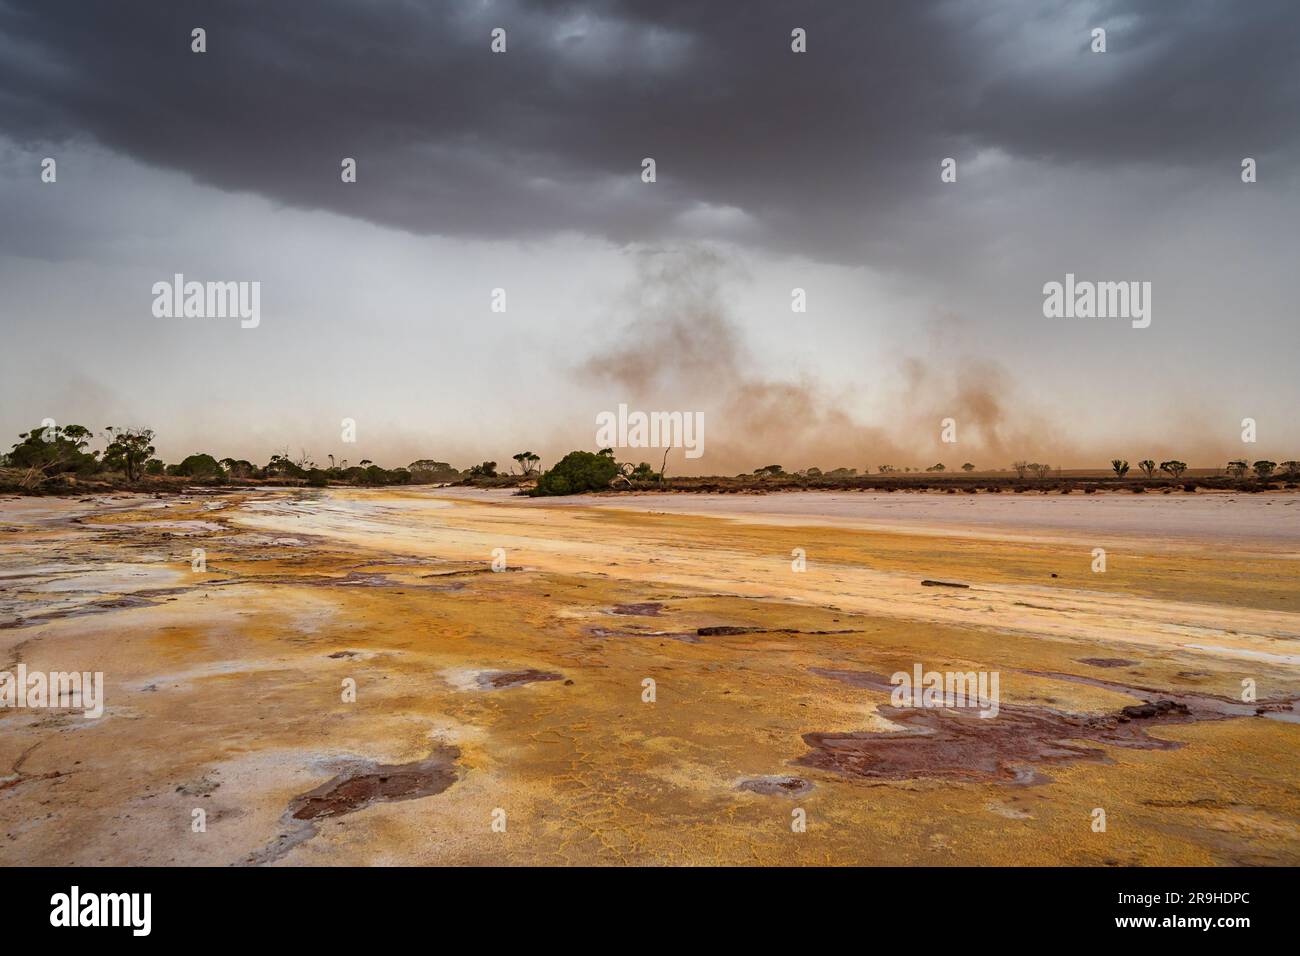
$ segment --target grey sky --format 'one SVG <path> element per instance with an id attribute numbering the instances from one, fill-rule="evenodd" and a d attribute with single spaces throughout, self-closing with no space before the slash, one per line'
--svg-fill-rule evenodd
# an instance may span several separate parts
<path id="1" fill-rule="evenodd" d="M 526 445 L 553 456 L 591 443 L 593 414 L 623 401 L 707 410 L 714 449 L 694 470 L 732 470 L 768 463 L 869 466 L 886 454 L 915 465 L 985 455 L 1096 464 L 1099 456 L 1297 457 L 1295 357 L 1300 347 L 1293 282 L 1300 208 L 1300 13 L 1292 2 L 964 3 L 16 3 L 0 0 L 0 309 L 5 329 L 3 430 L 14 434 L 47 416 L 101 426 L 126 418 L 159 428 L 161 451 L 261 457 L 283 446 L 400 463 L 415 457 L 502 460 Z M 212 320 L 155 320 L 148 287 L 180 270 L 190 278 L 261 280 L 264 323 L 255 331 Z M 1064 276 L 1153 282 L 1153 325 L 1043 318 L 1041 285 Z M 798 384 L 807 428 L 792 433 L 736 411 L 756 387 Z M 663 366 L 653 381 L 623 382 L 591 371 L 630 346 L 650 351 Z M 939 414 L 981 422 L 955 451 L 937 444 Z M 689 273 L 699 299 L 666 298 L 652 287 Z M 1260 421 L 1260 445 L 1242 447 L 1236 437 L 1242 416 Z M 339 446 L 338 419 L 357 418 L 360 445 Z M 809 313 L 790 314 L 790 287 L 808 288 Z M 507 315 L 487 311 L 492 287 L 508 289 Z M 339 182 L 341 157 L 358 158 L 358 183 Z M 59 182 L 40 183 L 41 157 L 58 158 Z M 966 406 L 991 389 L 1000 405 L 993 415 Z M 1259 161 L 1259 182 L 1240 182 L 1241 157 Z M 939 182 L 939 161 L 957 158 L 958 183 Z M 808 30 L 808 53 L 790 53 L 791 28 Z M 192 27 L 207 29 L 208 53 L 190 53 Z M 657 159 L 658 183 L 639 181 L 642 157 Z M 508 53 L 491 54 L 489 32 L 507 29 Z M 1107 53 L 1090 52 L 1092 28 L 1107 28 Z M 692 319 L 699 307 L 718 313 L 718 329 Z M 692 352 L 726 348 L 714 367 Z"/>

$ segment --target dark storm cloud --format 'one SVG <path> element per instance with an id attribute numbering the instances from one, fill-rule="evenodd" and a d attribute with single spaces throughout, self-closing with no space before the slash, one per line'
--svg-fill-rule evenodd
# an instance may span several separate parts
<path id="1" fill-rule="evenodd" d="M 686 233 L 724 235 L 831 259 L 848 260 L 882 242 L 909 204 L 935 195 L 939 158 L 996 149 L 1013 157 L 1084 166 L 1235 167 L 1242 155 L 1267 156 L 1295 145 L 1300 91 L 1300 19 L 1293 2 L 998 3 L 584 2 L 486 3 L 229 2 L 215 3 L 0 2 L 0 130 L 21 143 L 87 136 L 149 164 L 176 169 L 222 189 L 251 191 L 294 206 L 332 210 L 420 233 L 521 238 L 570 229 L 625 240 Z M 360 183 L 343 187 L 338 164 L 345 155 L 358 159 Z M 1090 28 L 1109 28 L 1109 53 L 1088 52 Z M 642 156 L 657 159 L 659 182 L 649 187 L 638 180 Z M 809 53 L 792 55 L 788 36 L 795 25 L 808 30 Z M 490 29 L 508 30 L 509 53 L 489 53 Z M 189 52 L 190 29 L 206 27 L 209 53 Z"/>

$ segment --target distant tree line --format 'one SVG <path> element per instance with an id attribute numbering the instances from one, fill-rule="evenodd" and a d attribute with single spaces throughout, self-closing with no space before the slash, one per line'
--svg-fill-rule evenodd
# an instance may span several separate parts
<path id="1" fill-rule="evenodd" d="M 1251 470 L 1258 479 L 1265 480 L 1271 478 L 1280 467 L 1282 471 L 1282 476 L 1288 479 L 1295 479 L 1300 476 L 1300 461 L 1292 460 L 1285 461 L 1279 464 L 1270 460 L 1260 460 L 1250 463 L 1243 459 L 1237 459 L 1227 463 L 1225 470 L 1232 478 L 1241 479 Z M 1148 478 L 1153 478 L 1157 469 L 1174 479 L 1180 478 L 1189 466 L 1184 462 L 1176 460 L 1165 461 L 1157 465 L 1151 458 L 1138 462 L 1138 469 Z M 1124 478 L 1130 470 L 1129 461 L 1121 459 L 1113 459 L 1111 466 L 1117 477 Z"/>
<path id="2" fill-rule="evenodd" d="M 206 483 L 222 484 L 232 480 L 289 481 L 320 487 L 333 483 L 364 485 L 395 485 L 416 482 L 454 482 L 465 475 L 446 463 L 423 458 L 404 468 L 386 469 L 365 458 L 353 465 L 329 455 L 327 465 L 319 465 L 304 451 L 293 457 L 287 450 L 272 455 L 263 466 L 244 459 L 220 458 L 198 451 L 171 465 L 156 457 L 153 429 L 107 425 L 100 434 L 105 447 L 95 451 L 89 447 L 96 437 L 92 430 L 79 424 L 39 426 L 23 433 L 8 453 L 0 455 L 0 467 L 20 472 L 16 484 L 23 488 L 33 488 L 61 477 L 123 479 L 129 484 L 164 476 L 187 478 Z M 537 457 L 526 452 L 526 466 L 536 468 Z"/>
<path id="3" fill-rule="evenodd" d="M 156 457 L 153 429 L 107 425 L 100 434 L 104 448 L 91 450 L 96 435 L 86 426 L 44 424 L 21 434 L 9 452 L 0 456 L 0 467 L 9 470 L 3 484 L 29 489 L 69 476 L 121 478 L 131 485 L 149 478 L 175 477 L 219 485 L 232 481 L 291 482 L 322 488 L 332 483 L 375 486 L 456 482 L 491 486 L 524 484 L 532 495 L 562 495 L 621 488 L 648 488 L 665 485 L 667 454 L 658 471 L 649 463 L 619 463 L 610 447 L 597 452 L 573 451 L 543 472 L 538 454 L 524 450 L 510 457 L 515 464 L 503 475 L 495 461 L 485 461 L 461 472 L 442 460 L 420 459 L 405 467 L 386 469 L 365 458 L 354 464 L 330 454 L 327 463 L 318 464 L 304 450 L 294 457 L 286 449 L 270 456 L 266 464 L 196 452 L 171 465 Z M 750 481 L 796 483 L 859 479 L 858 469 L 844 467 L 826 471 L 814 466 L 789 474 L 781 464 L 768 464 L 736 478 Z M 1250 472 L 1263 482 L 1277 475 L 1289 480 L 1300 478 L 1300 462 L 1238 459 L 1226 463 L 1227 475 L 1240 480 Z M 1138 470 L 1149 480 L 1159 472 L 1177 481 L 1189 469 L 1186 463 L 1175 459 L 1157 463 L 1149 458 L 1137 462 Z M 1048 464 L 1019 460 L 1010 465 L 1018 478 L 1046 479 L 1061 471 Z M 1112 459 L 1111 468 L 1121 480 L 1131 472 L 1128 460 Z M 878 465 L 880 476 L 900 473 L 892 464 Z M 944 473 L 947 467 L 941 462 L 924 468 L 925 473 Z M 968 461 L 959 467 L 968 475 L 977 469 Z M 922 469 L 905 466 L 901 472 L 921 474 Z"/>

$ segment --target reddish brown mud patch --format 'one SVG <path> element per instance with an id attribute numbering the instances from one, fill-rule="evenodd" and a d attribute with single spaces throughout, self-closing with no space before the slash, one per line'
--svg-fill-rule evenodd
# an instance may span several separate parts
<path id="1" fill-rule="evenodd" d="M 1187 705 L 1166 699 L 1162 699 L 1138 705 L 1125 706 L 1121 711 L 1122 716 L 1131 719 L 1149 719 L 1173 714 L 1188 715 L 1189 711 Z"/>
<path id="2" fill-rule="evenodd" d="M 564 679 L 562 674 L 551 672 L 546 672 L 534 669 L 521 670 L 523 671 L 504 672 L 498 671 L 480 673 L 477 677 L 477 681 L 480 687 L 486 689 L 505 689 L 535 682 L 556 681 Z"/>
<path id="3" fill-rule="evenodd" d="M 1140 662 L 1121 658 L 1086 658 L 1077 660 L 1080 663 L 1101 668 L 1115 668 L 1135 665 Z"/>
<path id="4" fill-rule="evenodd" d="M 798 777 L 786 776 L 771 776 L 744 780 L 738 785 L 737 789 L 764 795 L 784 795 L 795 796 L 805 794 L 813 789 L 813 784 L 808 781 Z"/>
<path id="5" fill-rule="evenodd" d="M 1143 749 L 1174 749 L 1182 744 L 1149 736 L 1152 727 L 1229 717 L 1217 706 L 1197 706 L 1186 700 L 1155 699 L 1111 715 L 1075 715 L 1042 708 L 1002 704 L 996 716 L 983 718 L 973 709 L 900 708 L 885 704 L 878 709 L 880 716 L 906 729 L 893 733 L 809 733 L 802 736 L 812 751 L 795 761 L 798 765 L 837 772 L 849 776 L 876 779 L 930 778 L 1035 783 L 1047 780 L 1034 766 L 1089 760 L 1106 760 L 1105 751 L 1091 744 Z M 814 669 L 815 673 L 859 687 L 888 692 L 894 689 L 886 676 L 871 673 Z M 1146 696 L 1135 689 L 1124 688 L 1137 696 Z"/>
<path id="6" fill-rule="evenodd" d="M 662 603 L 656 602 L 641 602 L 615 605 L 609 612 L 616 615 L 631 616 L 642 616 L 655 617 L 659 616 L 664 607 Z"/>
<path id="7" fill-rule="evenodd" d="M 249 854 L 242 862 L 246 865 L 263 865 L 274 862 L 317 834 L 320 821 L 345 815 L 377 803 L 405 801 L 436 795 L 446 790 L 461 778 L 461 770 L 456 764 L 461 752 L 456 746 L 439 746 L 424 760 L 404 764 L 382 765 L 366 760 L 352 761 L 345 770 L 320 786 L 294 799 L 286 810 L 281 821 L 282 831 L 264 847 Z"/>
<path id="8" fill-rule="evenodd" d="M 401 801 L 422 798 L 443 792 L 460 778 L 455 762 L 461 754 L 457 747 L 440 747 L 426 759 L 412 763 L 392 765 L 360 764 L 354 769 L 338 775 L 315 789 L 296 798 L 290 805 L 288 816 L 295 820 L 315 820 L 347 814 L 375 803 Z"/>

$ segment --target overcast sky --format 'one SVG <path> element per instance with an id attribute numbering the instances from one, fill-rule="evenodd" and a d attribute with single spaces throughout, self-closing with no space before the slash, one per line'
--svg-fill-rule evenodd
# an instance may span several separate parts
<path id="1" fill-rule="evenodd" d="M 152 425 L 165 459 L 200 451 L 260 460 L 281 449 L 396 465 L 427 456 L 463 465 L 531 448 L 549 462 L 574 447 L 594 448 L 596 413 L 618 407 L 706 412 L 705 457 L 675 470 L 728 473 L 778 461 L 788 467 L 959 464 L 1002 467 L 1021 457 L 1074 466 L 1169 456 L 1208 466 L 1236 457 L 1300 458 L 1300 330 L 1295 283 L 1300 244 L 1300 13 L 1293 0 L 1100 2 L 470 2 L 0 2 L 0 389 L 0 432 L 11 437 L 41 421 Z M 1151 327 L 1136 330 L 1126 319 L 1044 318 L 1043 286 L 1070 273 L 1087 280 L 1151 282 Z M 261 282 L 261 322 L 153 316 L 151 286 L 180 272 L 188 279 Z M 958 445 L 940 443 L 940 418 L 957 419 Z M 1240 443 L 1244 417 L 1257 419 L 1259 444 Z M 340 442 L 341 419 L 356 419 L 357 444 Z M 808 312 L 791 312 L 791 288 L 806 289 Z M 357 182 L 340 181 L 342 158 L 357 159 Z M 1242 183 L 1242 158 L 1257 161 L 1258 182 Z M 57 182 L 41 182 L 43 158 L 57 160 Z M 957 182 L 940 181 L 943 158 L 956 159 Z M 506 313 L 490 311 L 492 289 L 506 289 Z M 791 51 L 792 29 L 806 29 L 807 53 Z M 191 52 L 193 28 L 206 29 L 207 52 Z M 642 158 L 656 159 L 657 182 L 642 182 Z M 506 53 L 489 48 L 496 27 L 506 30 Z M 1094 28 L 1106 29 L 1106 52 L 1092 52 Z"/>

